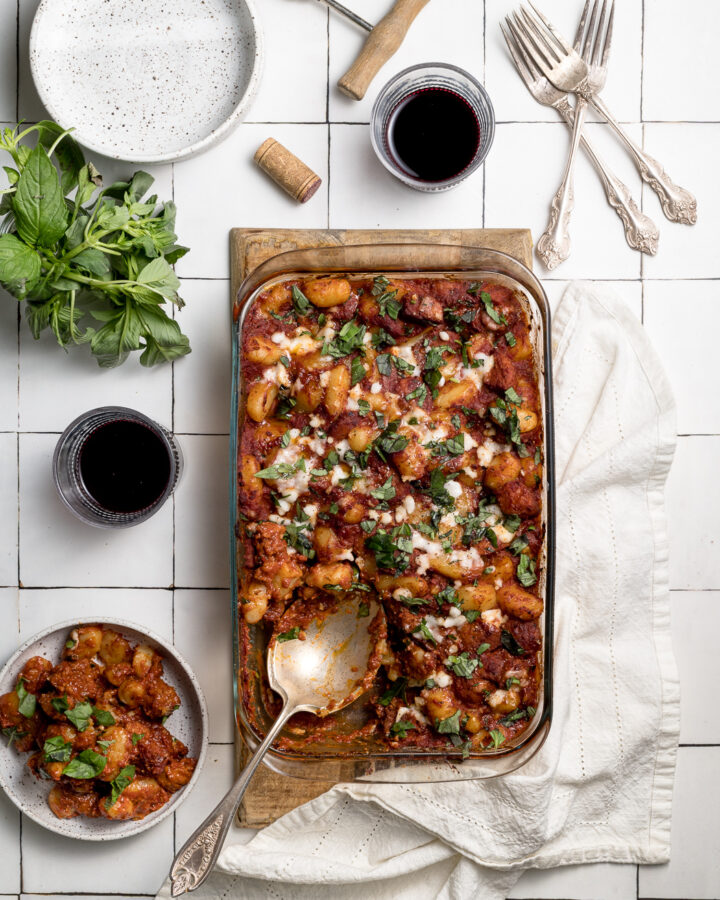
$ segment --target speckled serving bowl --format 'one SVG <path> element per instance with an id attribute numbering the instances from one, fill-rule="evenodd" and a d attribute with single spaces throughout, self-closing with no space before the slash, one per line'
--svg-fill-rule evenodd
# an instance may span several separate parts
<path id="1" fill-rule="evenodd" d="M 53 783 L 35 777 L 25 765 L 31 753 L 20 753 L 13 747 L 9 747 L 5 738 L 0 739 L 0 786 L 23 813 L 43 827 L 66 837 L 92 841 L 109 841 L 136 835 L 156 825 L 176 810 L 188 796 L 197 782 L 205 758 L 208 740 L 208 720 L 205 700 L 197 678 L 181 655 L 170 645 L 155 634 L 123 620 L 102 617 L 82 621 L 71 620 L 49 628 L 27 640 L 10 658 L 0 671 L 0 695 L 14 688 L 23 665 L 31 656 L 44 656 L 56 665 L 72 628 L 87 624 L 109 625 L 133 643 L 147 643 L 163 655 L 164 679 L 177 691 L 181 704 L 168 720 L 167 729 L 188 747 L 188 755 L 199 760 L 189 784 L 173 795 L 165 806 L 141 820 L 112 821 L 104 818 L 85 818 L 59 819 L 51 812 L 47 798 Z"/>
<path id="2" fill-rule="evenodd" d="M 35 84 L 45 108 L 63 128 L 74 128 L 74 137 L 86 147 L 108 157 L 140 163 L 177 161 L 200 153 L 227 136 L 246 114 L 259 82 L 263 56 L 261 31 L 252 0 L 114 0 L 42 0 L 37 10 L 30 35 L 30 63 Z"/>

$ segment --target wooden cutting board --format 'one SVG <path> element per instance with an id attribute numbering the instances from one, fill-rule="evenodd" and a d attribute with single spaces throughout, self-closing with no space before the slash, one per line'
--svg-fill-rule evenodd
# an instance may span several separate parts
<path id="1" fill-rule="evenodd" d="M 324 230 L 235 228 L 230 231 L 231 287 L 231 305 L 234 301 L 243 279 L 259 265 L 277 254 L 291 250 L 346 245 L 362 245 L 378 243 L 432 243 L 493 249 L 507 253 L 532 268 L 532 238 L 529 229 L 394 230 Z M 338 780 L 316 781 L 279 775 L 262 765 L 256 773 L 245 795 L 238 813 L 238 824 L 244 827 L 260 828 L 273 822 L 281 816 L 320 795 L 336 784 Z M 249 755 L 240 733 L 236 730 L 235 742 L 236 772 L 243 768 Z"/>

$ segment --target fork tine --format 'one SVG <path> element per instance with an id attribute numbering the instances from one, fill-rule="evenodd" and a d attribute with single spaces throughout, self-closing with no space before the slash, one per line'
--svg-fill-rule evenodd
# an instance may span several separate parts
<path id="1" fill-rule="evenodd" d="M 520 43 L 525 49 L 527 53 L 533 60 L 538 68 L 545 77 L 549 77 L 549 73 L 553 66 L 543 55 L 541 50 L 538 47 L 533 36 L 518 16 L 514 14 L 513 22 Z"/>
<path id="2" fill-rule="evenodd" d="M 592 56 L 590 62 L 593 66 L 598 66 L 600 62 L 602 48 L 603 44 L 605 28 L 605 21 L 607 4 L 607 0 L 603 0 L 602 7 L 595 34 Z"/>
<path id="3" fill-rule="evenodd" d="M 585 37 L 581 54 L 586 63 L 590 63 L 594 44 L 596 29 L 596 23 L 600 0 L 594 0 L 590 20 Z"/>
<path id="4" fill-rule="evenodd" d="M 514 41 L 515 46 L 517 51 L 524 62 L 527 69 L 532 79 L 536 79 L 543 76 L 542 72 L 540 71 L 535 63 L 528 54 L 526 49 L 516 32 L 511 22 L 510 24 L 510 28 Z"/>
<path id="5" fill-rule="evenodd" d="M 614 17 L 615 2 L 612 0 L 605 38 L 605 39 L 601 62 L 601 66 L 604 68 L 606 67 L 611 46 Z"/>
<path id="6" fill-rule="evenodd" d="M 509 52 L 514 62 L 516 68 L 528 88 L 529 84 L 532 79 L 531 75 L 525 63 L 520 56 L 518 51 L 514 45 L 513 39 L 505 28 L 500 22 L 500 28 L 506 43 Z"/>
<path id="7" fill-rule="evenodd" d="M 547 19 L 543 15 L 532 2 L 532 0 L 527 1 L 547 29 L 553 36 L 559 44 L 565 51 L 568 54 L 572 52 L 572 48 L 563 37 Z"/>
<path id="8" fill-rule="evenodd" d="M 521 8 L 521 16 L 525 21 L 526 29 L 534 35 L 536 43 L 540 48 L 544 50 L 544 54 L 552 66 L 554 66 L 562 61 L 563 57 L 562 51 L 558 49 L 557 45 L 552 43 L 551 37 L 544 33 L 541 25 L 535 20 L 531 16 L 525 8 Z"/>
<path id="9" fill-rule="evenodd" d="M 578 27 L 575 37 L 574 48 L 578 53 L 581 53 L 581 46 L 588 14 L 590 8 L 591 0 L 586 0 L 585 4 Z"/>

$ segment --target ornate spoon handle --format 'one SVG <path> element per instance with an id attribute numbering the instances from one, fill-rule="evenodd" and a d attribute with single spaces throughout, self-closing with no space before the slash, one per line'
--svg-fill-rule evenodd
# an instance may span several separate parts
<path id="1" fill-rule="evenodd" d="M 659 162 L 647 154 L 635 144 L 612 115 L 602 100 L 596 95 L 592 95 L 590 99 L 597 110 L 604 116 L 628 149 L 638 169 L 642 179 L 653 189 L 658 196 L 664 213 L 669 220 L 684 224 L 693 225 L 697 220 L 697 203 L 695 197 L 688 191 L 676 185 L 665 172 Z"/>
<path id="2" fill-rule="evenodd" d="M 574 205 L 573 170 L 588 101 L 578 95 L 570 150 L 562 182 L 551 203 L 550 220 L 547 228 L 539 240 L 537 246 L 537 254 L 547 269 L 551 270 L 569 257 L 570 253 L 569 221 Z"/>
<path id="3" fill-rule="evenodd" d="M 659 239 L 659 229 L 653 221 L 639 209 L 625 184 L 612 172 L 598 155 L 588 138 L 584 134 L 581 138 L 581 144 L 599 175 L 609 203 L 623 222 L 627 243 L 633 249 L 653 255 L 657 252 Z M 563 98 L 554 105 L 569 127 L 573 126 L 574 112 L 568 101 Z"/>
<path id="4" fill-rule="evenodd" d="M 191 836 L 176 856 L 170 873 L 172 898 L 188 892 L 193 891 L 203 883 L 215 864 L 236 811 L 255 771 L 285 722 L 299 708 L 286 704 L 265 738 L 255 752 L 229 792 Z"/>

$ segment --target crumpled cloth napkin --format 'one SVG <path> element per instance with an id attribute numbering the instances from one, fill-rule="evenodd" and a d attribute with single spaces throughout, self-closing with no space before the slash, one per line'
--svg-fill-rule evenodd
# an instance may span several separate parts
<path id="1" fill-rule="evenodd" d="M 504 898 L 525 869 L 594 862 L 659 863 L 669 860 L 672 789 L 679 729 L 679 686 L 670 638 L 667 537 L 663 493 L 675 446 L 674 399 L 661 366 L 641 326 L 623 302 L 587 283 L 574 283 L 567 288 L 555 316 L 553 334 L 557 456 L 557 558 L 554 721 L 544 748 L 524 767 L 503 778 L 472 782 L 404 785 L 343 784 L 285 816 L 242 845 L 228 840 L 215 872 L 194 895 L 205 900 L 225 898 L 292 900 L 466 900 L 470 897 Z M 167 884 L 158 896 L 169 897 Z"/>

